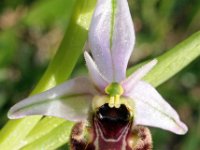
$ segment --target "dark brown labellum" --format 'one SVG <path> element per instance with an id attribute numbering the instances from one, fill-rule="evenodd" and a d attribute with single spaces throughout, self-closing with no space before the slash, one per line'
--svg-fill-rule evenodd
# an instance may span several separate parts
<path id="1" fill-rule="evenodd" d="M 140 126 L 133 126 L 133 118 L 125 105 L 122 105 L 118 108 L 114 108 L 116 107 L 111 108 L 107 105 L 109 104 L 104 104 L 94 113 L 92 119 L 91 123 L 91 127 L 89 127 L 85 128 L 84 123 L 80 123 L 75 125 L 72 131 L 71 138 L 71 149 L 76 150 L 150 150 L 152 146 L 151 145 L 151 136 L 149 131 L 148 128 L 147 128 Z M 84 132 L 85 134 L 84 130 L 88 130 L 88 138 L 83 138 L 85 137 Z"/>

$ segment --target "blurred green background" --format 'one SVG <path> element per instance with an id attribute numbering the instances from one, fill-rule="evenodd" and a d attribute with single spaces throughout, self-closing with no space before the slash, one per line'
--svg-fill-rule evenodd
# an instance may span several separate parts
<path id="1" fill-rule="evenodd" d="M 7 121 L 6 113 L 11 106 L 21 99 L 27 96 L 37 83 L 44 72 L 49 62 L 53 56 L 63 36 L 64 32 L 67 27 L 70 17 L 74 0 L 1 0 L 0 3 L 0 129 Z M 200 29 L 200 0 L 129 0 L 129 3 L 135 27 L 137 40 L 133 56 L 131 58 L 129 66 L 131 66 L 146 59 L 158 56 L 174 46 L 181 41 Z M 154 150 L 200 150 L 200 59 L 198 58 L 183 70 L 158 88 L 161 93 L 178 112 L 183 120 L 189 127 L 189 132 L 183 136 L 179 136 L 169 132 L 164 131 L 160 129 L 151 129 L 154 143 Z M 84 64 L 84 59 L 81 57 L 72 75 L 73 76 L 87 73 Z"/>

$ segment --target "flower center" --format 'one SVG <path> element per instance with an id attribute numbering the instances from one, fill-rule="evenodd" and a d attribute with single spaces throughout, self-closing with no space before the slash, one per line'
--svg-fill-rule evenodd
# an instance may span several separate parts
<path id="1" fill-rule="evenodd" d="M 108 104 L 110 108 L 116 107 L 114 108 L 119 108 L 121 104 L 120 101 L 120 96 L 123 94 L 124 90 L 120 84 L 115 82 L 111 83 L 105 88 L 105 93 L 109 95 L 110 99 L 109 98 L 109 102 Z"/>

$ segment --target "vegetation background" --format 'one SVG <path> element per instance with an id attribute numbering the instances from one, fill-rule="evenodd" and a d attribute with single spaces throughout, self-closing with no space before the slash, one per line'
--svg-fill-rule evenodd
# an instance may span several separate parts
<path id="1" fill-rule="evenodd" d="M 69 22 L 70 17 L 72 14 L 72 7 L 75 0 L 1 0 L 0 3 L 0 128 L 2 128 L 8 120 L 6 115 L 9 108 L 21 99 L 27 96 L 32 90 L 43 74 L 49 62 L 54 55 L 62 39 Z M 129 0 L 130 8 L 135 26 L 137 40 L 135 49 L 129 65 L 130 66 L 147 59 L 155 57 L 165 52 L 200 29 L 200 0 L 178 0 L 174 1 L 164 0 Z M 183 136 L 176 135 L 172 133 L 158 129 L 151 128 L 155 150 L 198 150 L 200 147 L 200 59 L 198 58 L 183 70 L 177 74 L 172 78 L 157 88 L 161 93 L 178 112 L 182 120 L 189 126 L 189 132 Z M 71 76 L 74 76 L 87 73 L 83 57 L 81 56 Z M 63 144 L 59 149 L 65 149 L 67 144 Z"/>

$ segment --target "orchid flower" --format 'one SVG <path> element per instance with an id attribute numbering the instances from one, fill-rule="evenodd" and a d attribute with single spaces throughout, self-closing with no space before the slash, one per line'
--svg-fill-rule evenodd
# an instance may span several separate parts
<path id="1" fill-rule="evenodd" d="M 133 49 L 135 41 L 135 33 L 128 5 L 127 0 L 98 0 L 89 31 L 89 46 L 91 50 L 92 58 L 89 53 L 85 51 L 84 55 L 89 73 L 89 77 L 79 77 L 75 78 L 44 92 L 27 98 L 18 103 L 11 108 L 8 114 L 9 119 L 16 119 L 31 115 L 40 115 L 60 117 L 70 121 L 79 122 L 89 122 L 89 126 L 91 126 L 93 134 L 92 140 L 93 146 L 99 146 L 99 149 L 113 148 L 117 146 L 121 150 L 128 142 L 127 137 L 134 127 L 139 126 L 145 126 L 156 127 L 173 132 L 177 134 L 185 134 L 187 131 L 187 126 L 181 121 L 177 113 L 150 84 L 141 79 L 156 65 L 157 61 L 156 59 L 152 60 L 137 70 L 130 76 L 126 77 L 127 64 Z M 129 140 L 129 147 L 131 150 L 130 142 Z"/>

